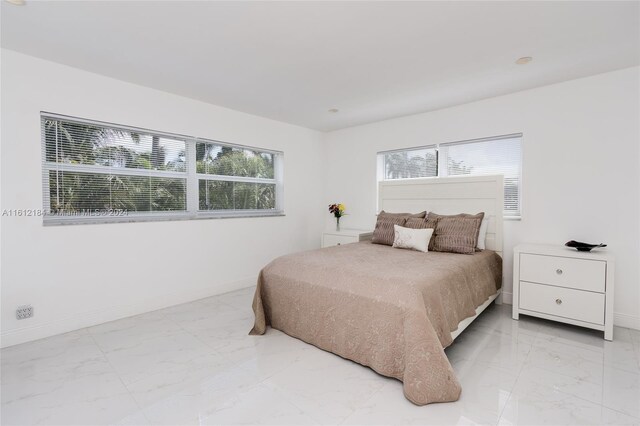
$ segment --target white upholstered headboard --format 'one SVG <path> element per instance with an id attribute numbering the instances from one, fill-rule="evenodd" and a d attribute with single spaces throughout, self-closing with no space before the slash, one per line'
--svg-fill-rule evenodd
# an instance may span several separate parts
<path id="1" fill-rule="evenodd" d="M 441 178 L 429 178 L 380 181 L 378 189 L 378 211 L 415 213 L 425 210 L 440 214 L 475 213 L 484 212 L 489 221 L 487 234 L 485 240 L 486 248 L 498 252 L 502 257 L 503 245 L 503 227 L 504 187 L 502 175 L 489 175 L 485 176 L 460 176 Z"/>

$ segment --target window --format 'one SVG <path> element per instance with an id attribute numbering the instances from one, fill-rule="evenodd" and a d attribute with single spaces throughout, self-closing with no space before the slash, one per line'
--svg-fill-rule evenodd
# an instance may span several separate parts
<path id="1" fill-rule="evenodd" d="M 384 153 L 384 179 L 400 179 L 411 178 L 434 177 L 438 175 L 438 152 L 435 146 L 430 147 Z"/>
<path id="2" fill-rule="evenodd" d="M 186 219 L 216 217 L 261 216 L 282 214 L 282 168 L 283 153 L 234 145 L 185 136 L 175 135 L 43 113 L 41 117 L 43 148 L 44 223 L 49 224 L 149 220 L 158 219 Z"/>
<path id="3" fill-rule="evenodd" d="M 276 186 L 274 160 L 274 154 L 242 148 L 236 148 L 209 142 L 205 143 L 196 143 L 196 165 L 199 183 L 199 210 L 265 210 L 275 209 L 276 203 Z"/>
<path id="4" fill-rule="evenodd" d="M 503 174 L 504 178 L 505 193 L 504 200 L 504 216 L 519 216 L 521 209 L 521 134 L 450 143 L 378 153 L 378 161 L 379 179 L 383 180 L 464 175 Z"/>

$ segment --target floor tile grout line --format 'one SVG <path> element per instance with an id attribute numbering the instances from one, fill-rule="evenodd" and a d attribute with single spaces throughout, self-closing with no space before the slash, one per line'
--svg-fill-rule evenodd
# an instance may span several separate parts
<path id="1" fill-rule="evenodd" d="M 220 352 L 214 347 L 209 343 L 197 335 L 187 329 L 181 324 L 173 318 L 169 318 L 165 313 L 161 313 L 162 317 L 171 322 L 187 334 L 191 336 L 204 345 L 209 349 L 213 351 L 214 354 L 221 356 L 236 366 L 239 366 L 239 363 L 230 358 L 225 354 Z M 213 297 L 219 297 L 217 296 L 210 296 Z M 236 307 L 230 306 L 236 309 Z"/>
<path id="2" fill-rule="evenodd" d="M 154 424 L 147 416 L 145 412 L 145 407 L 142 407 L 131 391 L 128 385 L 124 381 L 117 369 L 113 365 L 105 351 L 100 346 L 95 339 L 91 332 L 88 329 L 91 327 L 87 327 L 87 334 L 90 336 L 93 342 L 103 355 L 115 373 L 127 392 L 134 402 L 134 403 L 139 409 L 144 418 L 151 424 Z M 152 312 L 158 313 L 163 319 L 168 321 L 175 325 L 183 332 L 191 336 L 216 354 L 221 356 L 230 362 L 234 365 L 239 365 L 230 359 L 225 355 L 220 353 L 211 346 L 197 336 L 187 330 L 178 322 L 175 319 L 171 318 L 162 311 L 167 308 L 163 308 Z M 263 383 L 266 379 L 262 379 L 251 388 Z M 230 307 L 237 309 L 236 307 L 227 304 L 221 301 L 218 302 Z M 142 378 L 129 384 L 133 384 L 145 379 Z M 184 303 L 185 304 L 196 302 L 198 300 Z M 218 298 L 217 295 L 208 297 Z M 198 299 L 199 300 L 207 299 L 208 298 Z"/>
<path id="3" fill-rule="evenodd" d="M 222 357 L 233 365 L 241 369 L 245 374 L 251 374 L 249 371 L 241 367 L 242 362 L 238 362 L 232 359 L 226 354 L 220 352 L 210 344 L 198 336 L 187 329 L 177 321 L 164 313 L 160 312 L 160 315 L 165 319 L 171 322 L 178 327 L 184 332 L 191 336 L 211 350 L 217 355 Z M 287 366 L 271 375 L 260 379 L 261 378 L 256 377 L 258 380 L 252 387 L 262 384 L 270 378 L 291 366 Z M 235 309 L 239 309 L 236 307 L 221 301 L 218 302 Z M 222 295 L 217 295 L 204 298 L 206 299 L 219 297 Z M 241 290 L 235 290 L 236 292 Z M 229 294 L 230 292 L 223 294 Z"/>
<path id="4" fill-rule="evenodd" d="M 383 390 L 387 383 L 385 383 L 368 398 L 364 401 L 357 407 L 353 409 L 352 413 L 351 413 L 347 416 L 338 424 L 343 425 L 348 421 L 347 420 L 354 415 L 357 411 L 358 410 L 362 408 L 379 393 Z"/>
<path id="5" fill-rule="evenodd" d="M 86 327 L 87 333 L 90 337 L 92 341 L 103 355 L 127 391 L 127 392 L 141 412 L 147 421 L 151 422 L 144 412 L 144 406 L 143 408 L 131 392 L 130 388 L 124 381 L 122 377 L 110 360 L 106 352 L 99 345 L 93 335 L 89 330 L 92 327 Z M 216 354 L 221 356 L 230 362 L 234 365 L 238 365 L 234 361 L 230 359 L 225 355 L 219 352 L 206 342 L 186 329 L 178 322 L 174 319 L 169 317 L 166 313 L 162 312 L 166 308 L 162 308 L 151 312 L 158 313 L 163 319 L 168 321 L 175 325 L 183 332 L 191 336 Z M 220 295 L 216 295 L 183 303 L 187 304 L 210 298 L 216 298 Z M 221 301 L 218 302 L 235 309 L 237 308 Z M 133 384 L 145 379 L 140 379 L 129 384 Z M 258 383 L 261 383 L 265 380 L 262 380 Z M 172 305 L 176 307 L 180 305 Z"/>
<path id="6" fill-rule="evenodd" d="M 589 352 L 596 353 L 602 353 L 602 351 L 597 349 L 593 349 L 576 343 L 561 341 L 554 339 L 560 336 L 553 336 L 553 339 L 547 339 L 541 336 L 536 339 L 536 343 L 539 339 L 545 343 L 552 343 L 564 346 L 568 346 L 575 347 L 582 350 Z M 536 344 L 536 346 L 544 347 L 544 345 L 540 344 Z"/>
<path id="7" fill-rule="evenodd" d="M 528 383 L 527 377 L 523 378 L 525 370 L 535 358 L 532 344 L 528 343 L 527 345 L 529 349 L 524 357 L 524 361 L 514 373 L 512 377 L 516 376 L 510 391 L 506 396 L 506 401 L 504 405 L 500 410 L 497 418 L 499 422 L 505 415 L 507 406 L 511 403 L 518 403 L 518 396 L 514 394 L 514 390 L 518 385 L 522 386 Z M 174 324 L 177 328 L 176 332 L 180 334 L 189 335 L 193 337 L 202 344 L 202 353 L 219 353 L 211 344 L 215 345 L 218 339 L 213 339 L 207 340 L 212 343 L 208 344 L 205 340 L 209 335 L 200 333 L 200 337 L 184 327 L 189 327 L 189 323 L 187 321 L 179 322 L 177 320 L 183 317 L 177 316 L 171 317 L 171 314 L 166 314 L 162 313 L 158 317 L 168 321 L 167 324 Z M 133 397 L 134 403 L 129 409 L 134 410 L 136 406 L 141 410 L 143 409 L 131 392 L 126 384 L 124 384 L 123 378 L 120 374 L 111 361 L 113 356 L 110 352 L 103 348 L 104 344 L 102 346 L 97 342 L 101 342 L 101 335 L 97 333 L 90 333 L 86 330 L 85 334 L 89 334 L 92 338 L 87 342 L 91 348 L 95 344 L 99 351 L 94 355 L 99 359 L 104 359 L 107 361 L 113 372 L 115 372 L 127 391 L 129 395 Z M 350 410 L 347 415 L 344 416 L 342 420 L 335 420 L 342 424 L 346 423 L 351 418 L 353 418 L 354 413 L 363 408 L 366 408 L 366 404 L 377 395 L 385 388 L 386 384 L 383 384 L 363 401 L 357 403 L 349 406 Z M 596 406 L 610 410 L 611 415 L 615 416 L 614 412 L 622 415 L 627 416 L 631 419 L 638 419 L 638 417 L 620 410 L 620 409 L 611 408 L 601 403 L 594 402 L 593 399 L 591 400 L 578 396 L 566 391 L 558 390 L 562 395 L 566 395 L 577 400 L 581 400 L 587 402 Z M 553 377 L 558 377 L 562 376 L 574 378 L 580 374 L 572 376 L 562 373 L 565 371 L 559 372 L 553 371 L 543 367 L 536 366 L 536 368 L 540 368 L 551 373 L 550 380 L 546 380 L 539 383 L 546 387 L 553 388 Z M 286 367 L 277 372 L 259 381 L 254 382 L 246 389 L 261 385 L 275 386 L 274 382 L 270 381 L 273 376 L 285 371 Z M 504 344 L 507 345 L 511 344 L 512 346 L 516 344 L 520 345 L 520 341 L 516 342 L 516 338 L 520 335 L 516 332 L 517 328 L 513 328 L 513 334 L 505 334 L 506 338 Z M 287 398 L 286 400 L 292 405 L 296 407 L 309 418 L 315 422 L 314 416 L 310 414 L 310 411 L 301 409 L 297 404 Z M 542 342 L 545 335 L 549 333 L 544 330 L 534 332 L 534 341 L 538 340 Z M 226 307 L 231 307 L 234 309 L 241 309 L 226 302 L 218 301 L 215 306 Z M 140 420 L 147 419 L 145 420 L 150 421 L 144 411 L 134 411 L 132 415 L 140 415 Z M 502 321 L 498 324 L 493 324 L 491 333 L 500 333 L 499 327 L 503 325 Z M 638 354 L 638 345 L 635 345 L 636 340 L 632 340 L 632 354 Z M 607 358 L 602 358 L 591 362 L 599 363 L 602 359 L 603 366 L 608 366 Z M 607 349 L 610 350 L 616 349 L 613 355 L 617 356 L 619 347 L 617 345 L 615 348 L 611 347 Z M 604 390 L 604 376 L 610 377 L 603 372 L 603 384 L 597 384 Z M 622 331 L 621 337 L 629 335 L 630 331 Z M 289 388 L 278 386 L 278 389 L 286 391 Z M 237 298 L 232 301 L 240 303 L 240 298 Z M 624 353 L 626 354 L 630 353 L 627 346 Z M 221 355 L 227 359 L 229 355 L 222 353 Z M 221 335 L 220 340 L 224 340 L 227 338 Z M 205 329 L 207 326 L 207 322 L 205 319 L 204 325 Z M 323 419 L 321 415 L 317 413 L 319 419 Z M 480 332 L 484 332 L 487 330 L 475 330 Z M 559 342 L 566 346 L 568 344 L 564 342 Z M 603 392 L 600 392 L 601 399 L 603 396 Z M 117 360 L 114 357 L 114 363 L 115 361 L 117 366 Z M 231 319 L 227 324 L 232 324 Z M 624 382 L 622 387 L 626 389 Z M 87 330 L 92 327 L 88 327 L 84 329 Z M 194 331 L 198 333 L 199 328 Z M 635 338 L 635 334 L 632 336 L 628 336 Z M 468 331 L 473 332 L 471 328 Z M 220 296 L 212 296 L 216 298 Z M 102 353 L 102 357 L 98 355 Z M 255 360 L 255 356 L 251 358 Z M 287 397 L 291 398 L 291 394 Z M 617 380 L 613 383 L 616 384 Z M 233 334 L 235 337 L 235 331 Z M 624 404 L 622 407 L 625 408 Z M 540 348 L 540 346 L 535 347 Z M 400 397 L 402 397 L 400 392 Z"/>
<path id="8" fill-rule="evenodd" d="M 283 398 L 290 404 L 302 412 L 306 416 L 316 424 L 319 425 L 323 424 L 316 421 L 315 415 L 308 411 L 302 408 L 297 404 L 291 398 L 287 397 L 286 390 L 274 383 L 269 382 L 265 384 L 270 378 L 266 378 L 266 379 L 255 385 L 251 387 L 262 385 L 267 387 L 271 386 L 283 394 Z M 341 422 L 338 424 L 342 424 L 347 418 L 353 414 L 352 412 Z M 272 378 L 276 374 L 278 374 L 285 369 L 283 369 L 271 376 Z"/>
<path id="9" fill-rule="evenodd" d="M 208 348 L 212 350 L 217 354 L 222 355 L 209 344 L 193 333 L 191 332 L 187 329 L 181 324 L 179 322 L 163 313 L 161 313 L 161 314 L 165 320 L 167 320 L 171 322 L 181 330 L 185 333 L 191 336 L 204 345 Z"/>
<path id="10" fill-rule="evenodd" d="M 603 402 L 603 393 L 601 393 L 601 402 L 595 402 L 578 395 L 559 389 L 554 389 L 558 392 L 571 397 L 576 398 L 591 404 L 594 404 L 612 411 L 615 411 L 619 413 L 636 419 L 640 419 L 640 417 L 628 413 L 604 404 Z M 571 377 L 569 376 L 554 372 L 545 369 L 545 371 L 553 373 L 560 376 L 567 377 Z M 600 386 L 604 393 L 604 386 L 591 382 L 587 382 L 593 384 Z"/>
<path id="11" fill-rule="evenodd" d="M 554 389 L 558 392 L 563 394 L 574 398 L 579 399 L 588 403 L 600 406 L 602 408 L 604 408 L 635 419 L 639 419 L 640 421 L 640 417 L 633 415 L 615 408 L 610 407 L 601 403 L 594 402 L 585 398 L 559 389 Z"/>
<path id="12" fill-rule="evenodd" d="M 533 344 L 529 344 L 530 347 L 528 352 L 520 367 L 516 376 L 516 379 L 509 393 L 507 400 L 501 410 L 497 420 L 497 424 L 499 424 L 509 403 L 513 396 L 517 385 L 521 378 L 524 369 L 531 355 L 531 351 L 533 350 Z M 539 332 L 540 331 L 536 331 L 532 337 L 536 339 Z"/>
<path id="13" fill-rule="evenodd" d="M 597 403 L 577 395 L 558 389 L 555 390 L 565 395 L 585 401 L 591 404 L 594 404 L 599 406 L 633 418 L 640 419 L 640 418 L 630 414 L 605 405 L 602 401 L 604 401 L 604 368 L 605 364 L 603 360 L 603 382 L 600 384 L 585 380 L 577 380 L 580 381 L 584 381 L 601 387 L 601 402 Z M 501 419 L 505 409 L 513 395 L 513 391 L 517 385 L 530 355 L 530 352 L 529 352 L 518 374 L 518 377 L 511 391 L 508 399 L 500 414 L 499 420 Z M 575 378 L 569 375 L 562 374 L 555 371 L 549 370 L 543 367 L 536 367 L 553 374 L 564 377 Z"/>
<path id="14" fill-rule="evenodd" d="M 111 367 L 121 383 L 137 407 L 144 418 L 151 423 L 151 420 L 146 416 L 144 408 L 139 403 L 132 393 L 128 386 L 127 386 L 119 372 L 115 367 L 109 358 L 107 354 L 100 346 L 91 332 L 87 329 L 87 333 L 90 337 L 96 346 L 101 352 Z"/>
<path id="15" fill-rule="evenodd" d="M 604 382 L 604 373 L 605 367 L 609 367 L 619 371 L 634 375 L 640 375 L 640 373 L 632 372 L 613 364 L 608 363 L 603 360 L 602 363 L 603 370 L 602 379 L 603 379 L 602 383 L 598 383 L 590 380 L 584 379 L 578 379 L 576 380 L 585 382 L 599 386 L 603 386 Z M 537 366 L 534 368 L 538 368 L 550 373 L 552 373 L 561 376 L 576 379 L 573 376 L 552 370 L 543 366 Z M 584 361 L 594 364 L 598 364 L 601 362 L 587 359 L 584 359 Z M 531 345 L 543 349 L 547 349 L 543 346 Z"/>
<path id="16" fill-rule="evenodd" d="M 538 369 L 543 370 L 548 373 L 562 377 L 568 378 L 576 380 L 580 382 L 585 382 L 593 385 L 602 387 L 604 383 L 597 383 L 589 380 L 576 378 L 576 377 L 553 370 L 550 369 L 543 366 L 537 366 L 537 365 L 533 367 Z M 594 364 L 598 364 L 596 363 L 594 362 Z M 564 392 L 562 393 L 566 393 L 568 392 Z"/>
<path id="17" fill-rule="evenodd" d="M 165 313 L 160 311 L 168 308 L 164 308 L 157 311 L 163 318 L 171 322 L 179 328 L 185 332 L 193 337 L 201 343 L 213 350 L 217 354 L 225 356 L 208 343 L 195 334 L 191 332 L 187 329 L 179 322 Z M 184 305 L 207 299 L 216 299 L 221 296 L 238 291 L 244 290 L 245 289 L 236 290 L 218 295 L 211 296 L 178 305 L 173 305 L 176 306 Z M 238 308 L 222 301 L 218 300 L 217 302 L 234 309 L 238 309 Z"/>

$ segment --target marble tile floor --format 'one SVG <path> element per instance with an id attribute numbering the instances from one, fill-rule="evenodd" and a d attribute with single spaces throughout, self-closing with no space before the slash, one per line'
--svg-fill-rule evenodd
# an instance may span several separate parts
<path id="1" fill-rule="evenodd" d="M 466 424 L 535 425 L 640 424 L 640 331 L 616 327 L 614 342 L 603 341 L 601 333 L 526 317 L 514 322 L 510 317 L 510 305 L 491 306 L 446 351 L 464 389 L 460 401 L 419 407 L 404 399 L 401 382 L 377 375 L 372 370 L 323 351 L 273 329 L 263 336 L 247 336 L 254 320 L 250 306 L 253 288 L 237 291 L 1 350 L 1 424 L 6 425 L 175 425 L 262 424 L 285 425 L 327 424 L 358 425 L 401 425 L 408 424 L 443 425 Z"/>

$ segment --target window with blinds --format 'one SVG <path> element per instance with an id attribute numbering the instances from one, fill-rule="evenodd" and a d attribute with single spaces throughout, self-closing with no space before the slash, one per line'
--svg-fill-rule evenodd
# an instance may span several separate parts
<path id="1" fill-rule="evenodd" d="M 383 154 L 384 160 L 383 164 L 384 170 L 384 179 L 401 179 L 412 178 L 433 177 L 438 176 L 438 150 L 434 147 L 426 147 L 424 148 L 396 151 Z"/>
<path id="2" fill-rule="evenodd" d="M 264 210 L 275 209 L 276 201 L 276 186 L 274 160 L 274 154 L 247 149 L 229 147 L 214 143 L 196 143 L 196 165 L 198 174 L 199 196 L 199 210 L 218 210 L 222 209 L 245 210 Z"/>
<path id="3" fill-rule="evenodd" d="M 76 223 L 165 219 L 185 219 L 215 217 L 257 216 L 282 214 L 282 199 L 283 191 L 281 173 L 283 153 L 182 136 L 44 113 L 41 116 L 43 152 L 43 200 L 46 224 Z"/>
<path id="4" fill-rule="evenodd" d="M 381 180 L 464 175 L 499 174 L 504 175 L 504 216 L 521 216 L 521 169 L 522 159 L 521 154 L 522 134 L 512 135 L 433 145 L 415 148 L 378 153 L 378 175 Z"/>

